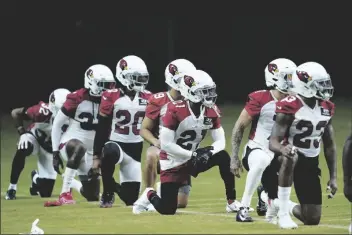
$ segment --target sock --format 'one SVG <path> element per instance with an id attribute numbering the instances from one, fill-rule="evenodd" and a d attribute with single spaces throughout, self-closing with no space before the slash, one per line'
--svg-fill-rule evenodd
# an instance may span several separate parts
<path id="1" fill-rule="evenodd" d="M 71 186 L 70 187 L 74 189 L 78 192 L 80 193 L 81 187 L 82 187 L 82 183 L 79 181 L 73 178 L 71 184 Z"/>
<path id="2" fill-rule="evenodd" d="M 32 181 L 33 181 L 34 184 L 37 184 L 37 178 L 39 178 L 39 174 L 35 174 Z"/>
<path id="3" fill-rule="evenodd" d="M 8 190 L 14 189 L 12 190 L 17 190 L 17 184 L 10 184 Z"/>
<path id="4" fill-rule="evenodd" d="M 242 200 L 241 202 L 244 207 L 249 207 L 251 203 L 252 197 L 258 186 L 260 182 L 263 170 L 262 169 L 257 167 L 254 167 L 250 169 L 247 175 L 244 193 L 243 194 Z"/>
<path id="5" fill-rule="evenodd" d="M 265 204 L 269 204 L 268 200 L 269 202 L 268 194 L 264 191 L 262 191 L 260 197 L 261 200 L 265 202 Z"/>
<path id="6" fill-rule="evenodd" d="M 294 216 L 293 211 L 294 207 L 298 205 L 297 203 L 293 202 L 290 200 L 289 203 L 289 213 Z"/>
<path id="7" fill-rule="evenodd" d="M 64 193 L 69 192 L 71 187 L 72 182 L 76 174 L 77 169 L 73 169 L 66 167 L 65 172 L 65 177 L 63 179 L 63 184 L 61 194 Z"/>
<path id="8" fill-rule="evenodd" d="M 278 188 L 278 192 L 279 208 L 279 215 L 288 215 L 289 213 L 290 207 L 289 207 L 290 205 L 289 200 L 290 202 L 291 187 L 283 187 L 279 186 Z"/>

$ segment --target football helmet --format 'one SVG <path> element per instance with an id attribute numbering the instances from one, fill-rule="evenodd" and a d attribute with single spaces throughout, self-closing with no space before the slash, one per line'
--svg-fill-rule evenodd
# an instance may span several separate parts
<path id="1" fill-rule="evenodd" d="M 139 92 L 143 91 L 147 85 L 149 81 L 149 73 L 147 69 L 147 67 L 145 63 L 142 59 L 138 57 L 133 55 L 130 55 L 125 57 L 118 61 L 116 68 L 116 77 L 119 82 L 129 90 L 133 90 Z"/>
<path id="2" fill-rule="evenodd" d="M 216 89 L 216 85 L 212 79 L 209 74 L 201 70 L 195 70 L 185 73 L 180 73 L 178 76 L 180 77 L 179 86 L 179 90 L 182 96 L 194 103 L 202 102 L 204 106 L 212 108 L 216 102 L 217 96 Z"/>
<path id="3" fill-rule="evenodd" d="M 333 95 L 334 89 L 331 81 L 330 76 L 322 65 L 318 63 L 314 62 L 307 62 L 302 64 L 297 67 L 295 72 L 292 78 L 292 86 L 291 90 L 296 93 L 304 97 L 309 98 L 315 97 L 315 98 L 323 100 L 329 100 Z"/>
<path id="4" fill-rule="evenodd" d="M 64 88 L 60 88 L 55 90 L 50 94 L 49 99 L 49 104 L 48 106 L 50 111 L 52 112 L 53 116 L 57 116 L 56 115 L 61 108 L 65 101 L 68 94 L 71 93 L 70 91 Z"/>
<path id="5" fill-rule="evenodd" d="M 88 68 L 85 73 L 85 79 L 84 84 L 85 88 L 90 90 L 89 91 L 90 95 L 95 96 L 101 96 L 101 95 L 105 90 L 114 88 L 116 83 L 112 72 L 107 66 L 101 64 L 97 64 Z"/>
<path id="6" fill-rule="evenodd" d="M 178 90 L 179 76 L 176 76 L 180 73 L 196 70 L 196 68 L 193 64 L 193 63 L 185 59 L 176 59 L 168 64 L 165 70 L 165 83 L 175 90 Z"/>
<path id="7" fill-rule="evenodd" d="M 291 81 L 293 73 L 294 73 L 297 66 L 294 62 L 288 59 L 283 58 L 279 58 L 272 61 L 266 66 L 265 71 L 265 76 L 266 86 L 268 87 L 272 87 L 278 90 L 283 93 L 287 93 L 289 88 L 291 85 Z"/>

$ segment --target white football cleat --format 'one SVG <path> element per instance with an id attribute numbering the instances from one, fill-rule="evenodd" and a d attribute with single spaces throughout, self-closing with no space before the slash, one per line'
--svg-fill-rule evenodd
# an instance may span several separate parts
<path id="1" fill-rule="evenodd" d="M 140 197 L 133 205 L 133 214 L 139 214 L 148 210 L 148 207 L 150 203 L 147 197 L 147 193 L 152 190 L 155 190 L 152 188 L 146 188 Z"/>
<path id="2" fill-rule="evenodd" d="M 233 203 L 229 204 L 227 203 L 226 207 L 225 208 L 228 213 L 238 212 L 242 206 L 242 205 L 239 201 L 235 200 Z"/>
<path id="3" fill-rule="evenodd" d="M 147 211 L 150 212 L 155 212 L 156 210 L 153 205 L 153 204 L 150 203 L 147 207 Z"/>
<path id="4" fill-rule="evenodd" d="M 269 200 L 269 203 L 267 205 L 267 211 L 265 217 L 267 222 L 274 224 L 277 224 L 277 219 L 279 208 L 275 205 L 274 200 Z"/>
<path id="5" fill-rule="evenodd" d="M 278 222 L 279 227 L 283 229 L 294 229 L 298 228 L 298 225 L 294 222 L 289 214 L 282 214 L 284 215 L 279 215 Z"/>

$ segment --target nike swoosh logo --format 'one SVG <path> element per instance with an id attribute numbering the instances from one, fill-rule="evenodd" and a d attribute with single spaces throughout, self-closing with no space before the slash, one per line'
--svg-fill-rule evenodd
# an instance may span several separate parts
<path id="1" fill-rule="evenodd" d="M 281 106 L 277 106 L 278 109 L 282 109 L 282 107 Z"/>
<path id="2" fill-rule="evenodd" d="M 106 100 L 108 99 L 104 96 L 101 97 L 105 100 Z"/>

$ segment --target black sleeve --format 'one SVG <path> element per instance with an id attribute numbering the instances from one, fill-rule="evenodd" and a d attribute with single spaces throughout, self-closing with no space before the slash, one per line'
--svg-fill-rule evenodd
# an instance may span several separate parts
<path id="1" fill-rule="evenodd" d="M 99 157 L 100 159 L 101 155 L 102 149 L 105 143 L 108 141 L 110 129 L 111 128 L 112 116 L 104 116 L 98 115 L 98 123 L 94 140 L 93 153 L 94 155 Z"/>

